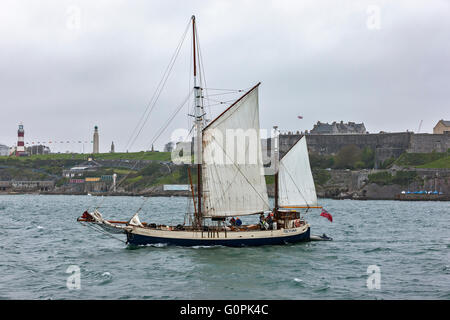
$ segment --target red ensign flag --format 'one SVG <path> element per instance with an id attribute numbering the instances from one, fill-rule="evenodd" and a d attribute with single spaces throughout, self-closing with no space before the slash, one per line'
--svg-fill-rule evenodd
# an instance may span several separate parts
<path id="1" fill-rule="evenodd" d="M 331 222 L 333 221 L 332 215 L 328 213 L 325 209 L 322 209 L 322 211 L 320 215 L 321 216 L 322 216 L 326 218 Z"/>

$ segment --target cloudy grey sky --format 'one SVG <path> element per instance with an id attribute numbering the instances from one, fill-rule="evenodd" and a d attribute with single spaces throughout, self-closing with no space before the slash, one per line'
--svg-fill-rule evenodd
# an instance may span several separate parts
<path id="1" fill-rule="evenodd" d="M 94 124 L 100 127 L 100 152 L 107 152 L 113 140 L 117 149 L 122 152 L 154 92 L 192 14 L 196 14 L 207 87 L 240 89 L 249 88 L 260 80 L 260 114 L 262 127 L 269 128 L 276 124 L 283 130 L 310 130 L 315 122 L 349 121 L 364 122 L 369 132 L 417 130 L 422 119 L 422 132 L 430 132 L 439 118 L 450 119 L 450 2 L 442 0 L 352 1 L 319 0 L 289 1 L 282 0 L 228 1 L 100 1 L 31 1 L 2 1 L 0 13 L 0 143 L 11 145 L 16 142 L 18 122 L 24 122 L 26 141 L 91 140 Z M 131 150 L 147 149 L 156 132 L 189 92 L 190 43 L 185 43 L 163 93 L 147 124 Z M 154 146 L 161 149 L 175 128 L 187 128 L 187 110 L 183 109 Z M 81 145 L 71 145 L 70 150 L 81 151 Z M 224 107 L 216 106 L 212 112 L 216 115 Z M 61 152 L 70 147 L 58 147 Z"/>

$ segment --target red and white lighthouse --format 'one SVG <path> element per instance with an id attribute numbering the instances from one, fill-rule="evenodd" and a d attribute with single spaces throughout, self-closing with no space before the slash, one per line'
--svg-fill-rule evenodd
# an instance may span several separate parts
<path id="1" fill-rule="evenodd" d="M 19 124 L 18 135 L 18 139 L 16 151 L 16 156 L 25 155 L 24 137 L 24 133 L 23 124 L 21 123 Z"/>

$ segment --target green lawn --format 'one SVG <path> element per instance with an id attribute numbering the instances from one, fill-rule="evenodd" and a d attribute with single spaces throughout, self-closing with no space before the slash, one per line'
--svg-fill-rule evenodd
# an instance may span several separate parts
<path id="1" fill-rule="evenodd" d="M 427 166 L 424 168 L 432 168 L 428 166 L 428 165 L 449 156 L 449 153 L 443 153 L 434 152 L 430 153 L 405 153 L 400 156 L 394 163 L 402 166 L 409 166 L 416 167 Z"/>
<path id="2" fill-rule="evenodd" d="M 418 168 L 445 168 L 449 169 L 450 167 L 450 156 L 447 156 L 428 163 L 426 163 L 422 165 L 416 166 Z"/>
<path id="3" fill-rule="evenodd" d="M 113 169 L 114 173 L 121 175 L 132 174 L 130 173 L 134 173 L 138 172 L 136 170 L 124 169 L 117 169 L 115 168 Z"/>

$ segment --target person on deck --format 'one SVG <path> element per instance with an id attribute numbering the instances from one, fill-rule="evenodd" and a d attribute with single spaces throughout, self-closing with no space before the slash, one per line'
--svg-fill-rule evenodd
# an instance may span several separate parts
<path id="1" fill-rule="evenodd" d="M 237 217 L 235 223 L 235 225 L 239 227 L 240 226 L 242 225 L 242 221 Z"/>
<path id="2" fill-rule="evenodd" d="M 266 220 L 266 221 L 268 225 L 270 230 L 274 229 L 273 228 L 273 214 L 274 213 L 270 212 L 267 217 Z"/>
<path id="3" fill-rule="evenodd" d="M 229 222 L 230 224 L 230 226 L 236 226 L 236 221 L 234 217 L 232 217 Z"/>
<path id="4" fill-rule="evenodd" d="M 261 213 L 260 216 L 259 222 L 261 230 L 267 230 L 268 226 L 264 216 L 264 213 Z"/>

